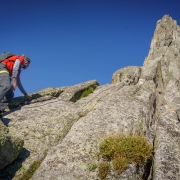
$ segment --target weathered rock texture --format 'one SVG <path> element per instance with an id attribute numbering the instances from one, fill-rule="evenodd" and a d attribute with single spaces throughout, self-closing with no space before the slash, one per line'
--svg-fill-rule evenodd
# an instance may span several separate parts
<path id="1" fill-rule="evenodd" d="M 2 169 L 6 166 L 12 163 L 17 157 L 21 151 L 23 147 L 23 140 L 12 136 L 8 136 L 8 128 L 4 126 L 4 125 L 0 120 L 0 169 Z"/>
<path id="2" fill-rule="evenodd" d="M 143 67 L 126 67 L 115 72 L 112 78 L 112 84 L 100 86 L 97 81 L 93 80 L 70 87 L 54 88 L 49 88 L 32 94 L 33 101 L 29 103 L 22 97 L 16 98 L 11 104 L 11 108 L 16 108 L 4 114 L 2 121 L 8 128 L 8 136 L 18 138 L 24 140 L 24 145 L 22 151 L 14 162 L 0 170 L 0 179 L 20 179 L 34 161 L 42 161 L 41 165 L 35 172 L 31 179 L 36 180 L 49 180 L 53 179 L 62 180 L 83 180 L 100 179 L 98 176 L 98 168 L 90 172 L 92 164 L 98 164 L 104 160 L 98 157 L 99 145 L 103 140 L 106 135 L 114 133 L 133 134 L 138 132 L 147 136 L 149 142 L 153 147 L 154 152 L 152 162 L 138 167 L 131 163 L 125 172 L 119 174 L 113 169 L 108 174 L 106 179 L 113 180 L 180 180 L 180 174 L 180 87 L 180 28 L 174 20 L 170 16 L 166 15 L 157 22 L 157 26 L 151 44 L 149 53 L 144 62 Z M 83 91 L 90 87 L 95 91 L 88 96 L 80 99 L 79 98 Z"/>

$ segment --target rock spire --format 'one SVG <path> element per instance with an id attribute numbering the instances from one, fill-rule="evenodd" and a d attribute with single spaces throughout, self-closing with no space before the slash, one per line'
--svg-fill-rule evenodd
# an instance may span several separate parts
<path id="1" fill-rule="evenodd" d="M 11 104 L 12 110 L 4 114 L 0 128 L 0 150 L 4 149 L 2 141 L 11 137 L 19 140 L 18 149 L 9 141 L 14 149 L 15 155 L 14 162 L 10 161 L 0 167 L 0 179 L 24 178 L 35 163 L 39 165 L 31 178 L 33 180 L 49 180 L 53 179 L 70 180 L 87 180 L 101 179 L 98 175 L 99 168 L 99 164 L 107 160 L 100 156 L 98 156 L 100 144 L 107 135 L 118 134 L 142 134 L 147 137 L 147 141 L 153 148 L 153 158 L 141 165 L 129 164 L 128 168 L 120 174 L 114 170 L 111 159 L 108 162 L 111 168 L 106 177 L 107 179 L 122 180 L 161 180 L 165 179 L 180 180 L 180 109 L 180 28 L 175 21 L 169 15 L 165 15 L 162 19 L 158 21 L 151 43 L 149 52 L 144 62 L 142 67 L 132 66 L 123 68 L 115 72 L 112 77 L 112 84 L 107 84 L 102 86 L 95 80 L 90 81 L 73 86 L 56 88 L 50 88 L 31 94 L 33 101 L 29 103 L 22 97 L 15 98 Z M 86 93 L 90 90 L 94 92 L 82 98 L 82 94 Z M 7 157 L 13 155 L 8 150 Z M 2 157 L 1 150 L 0 157 Z"/>

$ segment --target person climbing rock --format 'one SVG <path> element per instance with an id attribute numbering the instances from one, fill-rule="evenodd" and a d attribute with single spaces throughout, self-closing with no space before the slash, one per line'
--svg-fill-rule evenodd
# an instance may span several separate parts
<path id="1" fill-rule="evenodd" d="M 14 92 L 17 86 L 24 95 L 28 100 L 31 100 L 31 98 L 26 92 L 23 87 L 21 83 L 20 76 L 21 70 L 24 69 L 28 68 L 31 61 L 29 57 L 26 55 L 12 55 L 11 53 L 11 55 L 4 59 L 0 61 L 0 112 L 1 114 L 8 105 L 10 103 L 14 96 Z M 0 56 L 1 57 L 2 53 Z"/>

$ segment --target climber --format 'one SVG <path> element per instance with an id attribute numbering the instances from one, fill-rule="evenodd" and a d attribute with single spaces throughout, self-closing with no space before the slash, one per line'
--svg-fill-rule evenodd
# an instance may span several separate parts
<path id="1" fill-rule="evenodd" d="M 15 91 L 16 87 L 16 85 L 28 100 L 31 100 L 31 97 L 29 96 L 28 95 L 24 89 L 21 83 L 20 77 L 20 73 L 22 68 L 25 69 L 29 66 L 30 62 L 30 58 L 28 56 L 24 55 L 19 56 L 17 55 L 13 55 L 5 59 L 0 62 L 0 113 L 4 112 L 4 110 L 8 105 L 8 103 L 10 103 L 14 96 L 14 92 L 12 91 Z M 11 82 L 12 80 L 12 84 L 11 86 Z"/>

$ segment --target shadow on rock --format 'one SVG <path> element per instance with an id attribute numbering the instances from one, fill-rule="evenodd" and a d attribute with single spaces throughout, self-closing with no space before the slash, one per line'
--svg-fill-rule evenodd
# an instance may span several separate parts
<path id="1" fill-rule="evenodd" d="M 9 104 L 8 106 L 10 110 L 15 109 L 13 108 L 18 108 L 19 106 L 23 106 L 29 104 L 31 104 L 32 101 L 36 101 L 38 99 L 42 97 L 43 96 L 38 93 L 36 93 L 29 96 L 33 99 L 30 101 L 24 96 L 17 97 L 13 98 L 13 99 Z"/>
<path id="2" fill-rule="evenodd" d="M 10 121 L 10 119 L 6 118 L 1 118 L 1 120 L 4 124 L 4 125 L 8 127 L 8 125 Z"/>
<path id="3" fill-rule="evenodd" d="M 23 148 L 16 160 L 11 163 L 11 164 L 0 170 L 0 180 L 12 180 L 18 170 L 22 167 L 22 163 L 29 157 L 30 153 L 30 151 L 26 150 L 28 149 Z"/>
<path id="4" fill-rule="evenodd" d="M 9 122 L 10 124 L 11 119 L 7 118 L 5 118 L 3 117 L 13 112 L 21 109 L 21 106 L 19 106 L 19 107 L 10 111 L 3 113 L 1 120 L 4 124 L 4 125 L 8 127 Z"/>

